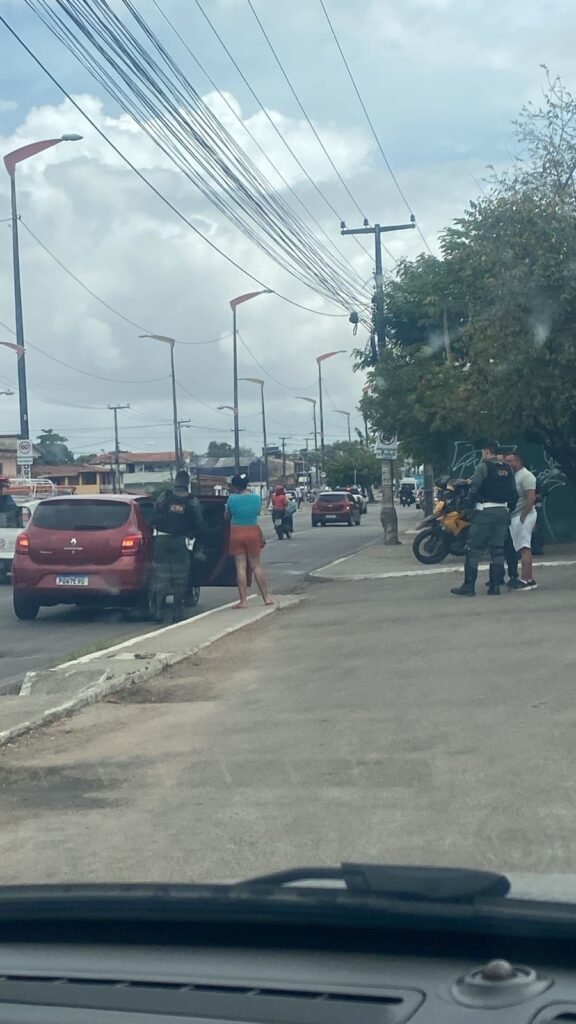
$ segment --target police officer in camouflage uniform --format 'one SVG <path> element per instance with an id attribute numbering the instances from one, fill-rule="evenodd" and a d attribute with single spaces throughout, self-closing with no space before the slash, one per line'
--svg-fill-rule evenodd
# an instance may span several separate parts
<path id="1" fill-rule="evenodd" d="M 190 555 L 186 542 L 187 538 L 198 537 L 204 527 L 202 512 L 199 502 L 189 492 L 190 475 L 182 469 L 176 473 L 173 487 L 163 492 L 155 502 L 151 524 L 156 530 L 154 541 L 154 564 L 150 595 L 150 610 L 154 618 L 161 619 L 164 602 L 168 593 L 173 595 L 173 619 L 178 622 L 184 615 L 189 578 Z"/>
<path id="2" fill-rule="evenodd" d="M 474 596 L 480 558 L 486 548 L 490 548 L 491 557 L 488 595 L 500 595 L 500 587 L 504 580 L 504 546 L 508 530 L 509 512 L 516 506 L 517 494 L 513 469 L 497 457 L 497 446 L 493 443 L 486 443 L 482 450 L 482 460 L 476 470 L 470 484 L 470 497 L 476 504 L 468 541 L 463 584 L 450 592 L 456 596 Z"/>

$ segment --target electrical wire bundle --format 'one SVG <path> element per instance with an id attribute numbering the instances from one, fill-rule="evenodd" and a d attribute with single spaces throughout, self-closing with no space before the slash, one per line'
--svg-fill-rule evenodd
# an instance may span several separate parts
<path id="1" fill-rule="evenodd" d="M 286 200 L 280 195 L 212 112 L 131 0 L 119 0 L 131 20 L 131 29 L 104 0 L 26 0 L 27 5 L 199 190 L 228 220 L 293 277 L 348 311 L 365 303 L 361 279 L 345 259 L 317 238 Z"/>

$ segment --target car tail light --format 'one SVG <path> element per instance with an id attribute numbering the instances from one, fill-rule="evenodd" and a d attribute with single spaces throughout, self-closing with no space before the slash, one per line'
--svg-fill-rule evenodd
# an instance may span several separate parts
<path id="1" fill-rule="evenodd" d="M 141 550 L 143 545 L 143 535 L 139 533 L 137 534 L 130 534 L 125 536 L 122 540 L 121 549 L 123 554 L 128 554 L 135 553 Z"/>
<path id="2" fill-rule="evenodd" d="M 17 552 L 24 553 L 28 553 L 30 548 L 30 542 L 29 538 L 26 533 L 22 533 L 17 537 L 15 546 Z"/>

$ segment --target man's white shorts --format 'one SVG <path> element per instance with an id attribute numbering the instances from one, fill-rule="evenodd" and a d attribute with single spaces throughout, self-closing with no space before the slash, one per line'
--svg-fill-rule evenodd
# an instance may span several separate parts
<path id="1" fill-rule="evenodd" d="M 531 539 L 532 533 L 536 524 L 537 516 L 536 509 L 532 509 L 526 517 L 524 523 L 521 522 L 520 516 L 513 516 L 510 525 L 510 533 L 515 550 L 519 551 L 523 548 L 531 548 Z"/>

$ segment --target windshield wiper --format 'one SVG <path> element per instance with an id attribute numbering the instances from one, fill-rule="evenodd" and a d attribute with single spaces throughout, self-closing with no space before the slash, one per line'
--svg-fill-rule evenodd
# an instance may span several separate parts
<path id="1" fill-rule="evenodd" d="M 250 879 L 231 887 L 232 891 L 253 892 L 294 886 L 303 882 L 306 889 L 310 889 L 310 883 L 321 882 L 325 892 L 325 882 L 342 883 L 350 893 L 391 897 L 395 899 L 467 903 L 483 897 L 505 897 L 511 889 L 511 883 L 505 875 L 479 870 L 454 868 L 418 867 L 371 864 L 343 863 L 340 868 L 326 867 L 307 867 L 291 869 Z"/>

